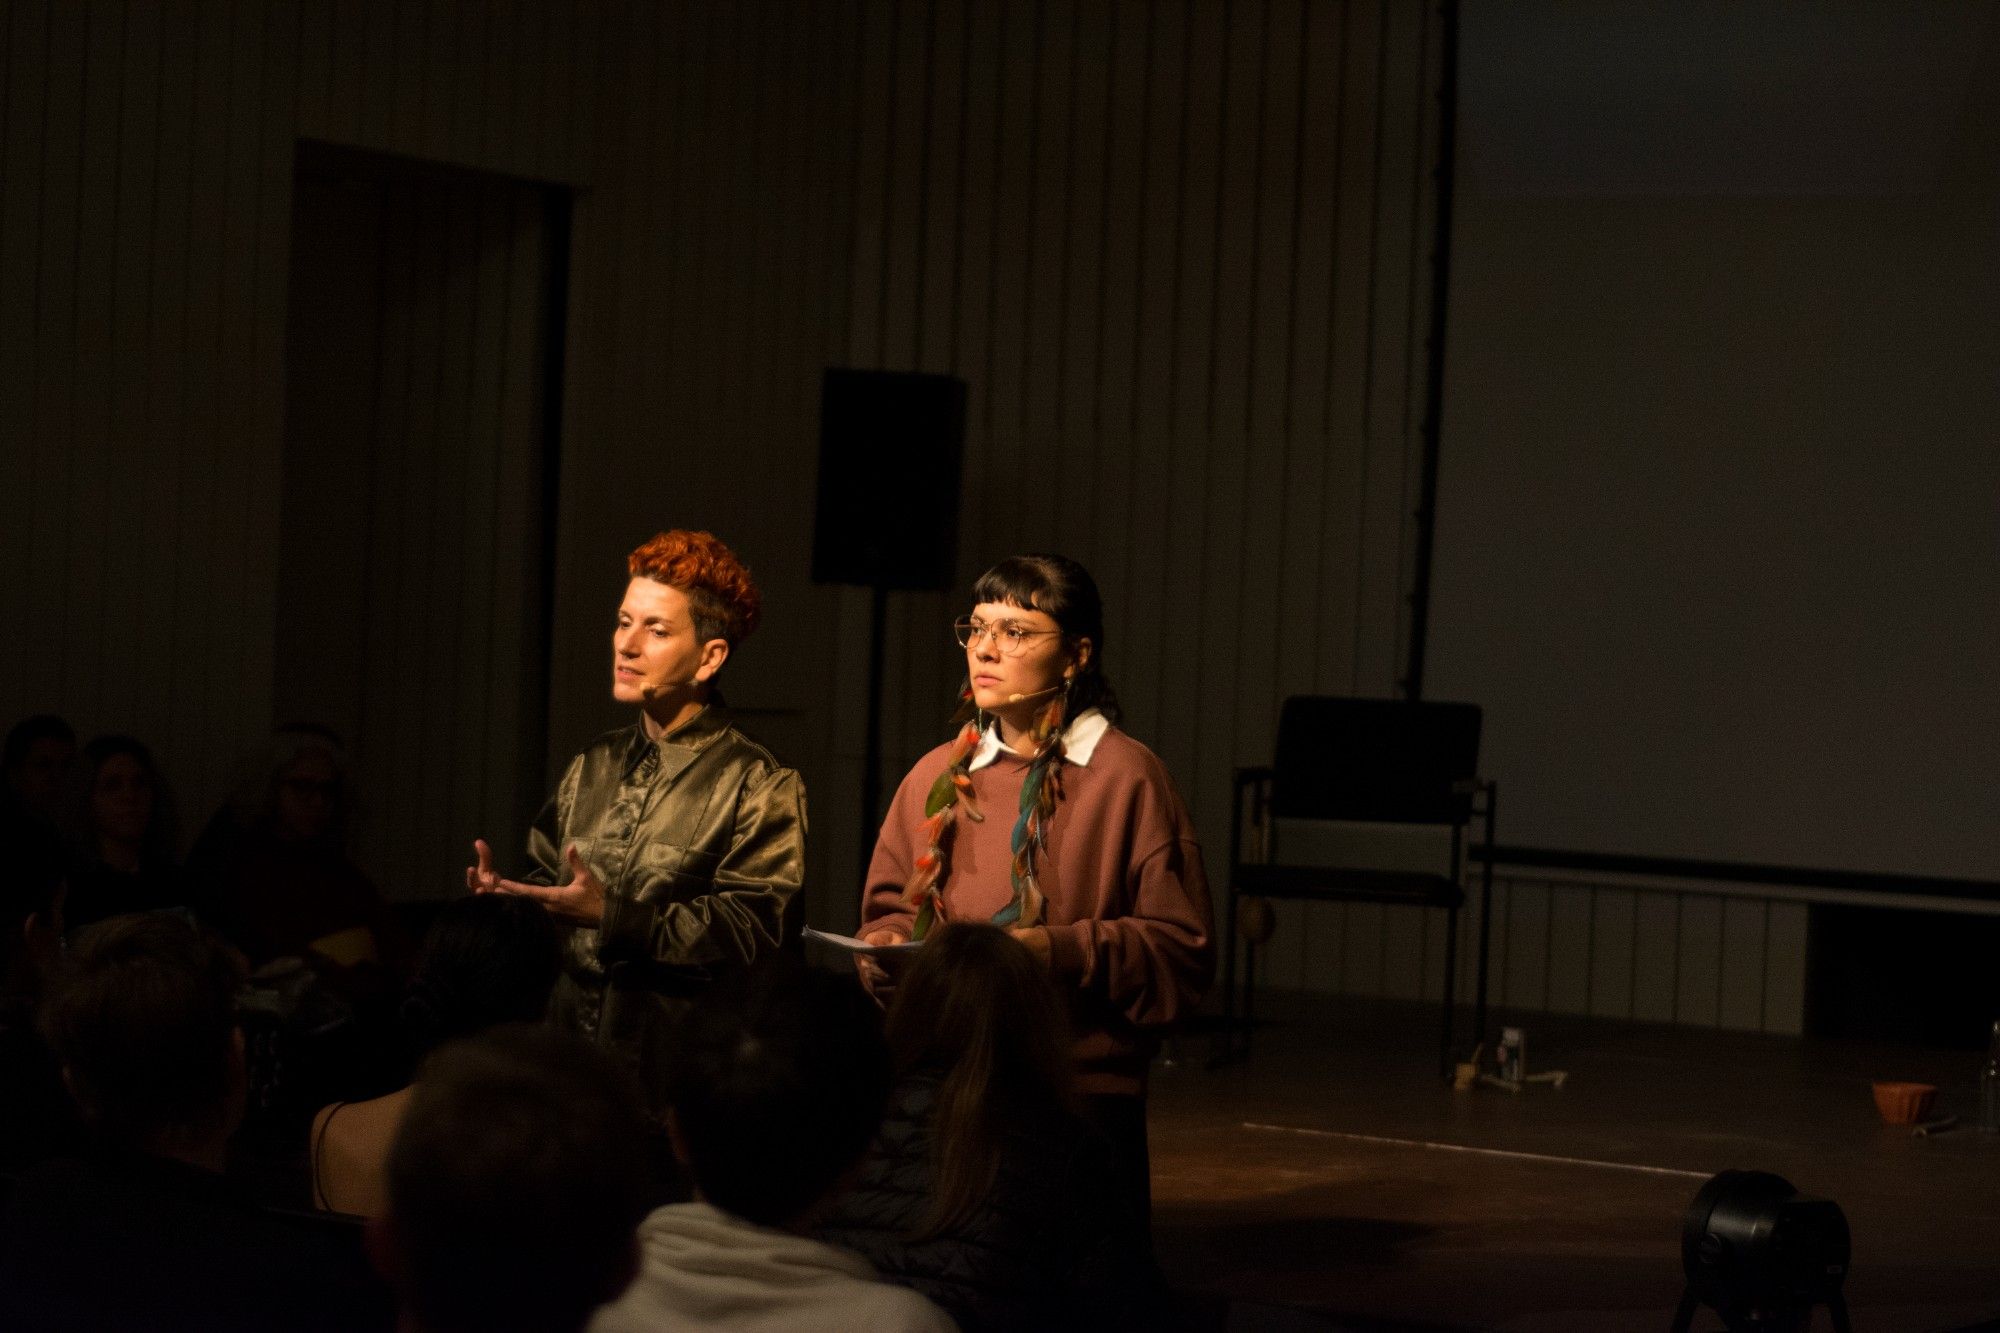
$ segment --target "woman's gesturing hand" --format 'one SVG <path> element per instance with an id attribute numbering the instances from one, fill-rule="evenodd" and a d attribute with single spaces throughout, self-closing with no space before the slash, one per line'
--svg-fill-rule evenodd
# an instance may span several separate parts
<path id="1" fill-rule="evenodd" d="M 585 863 L 573 844 L 564 851 L 573 879 L 565 885 L 549 886 L 523 883 L 502 878 L 492 869 L 490 850 L 481 839 L 474 842 L 479 862 L 467 870 L 467 884 L 475 892 L 500 892 L 534 899 L 559 918 L 579 925 L 598 926 L 602 921 L 605 892 L 603 885 Z"/>
<path id="2" fill-rule="evenodd" d="M 466 887 L 474 893 L 496 892 L 502 879 L 494 869 L 490 846 L 482 839 L 475 839 L 474 844 L 476 863 L 466 869 Z"/>

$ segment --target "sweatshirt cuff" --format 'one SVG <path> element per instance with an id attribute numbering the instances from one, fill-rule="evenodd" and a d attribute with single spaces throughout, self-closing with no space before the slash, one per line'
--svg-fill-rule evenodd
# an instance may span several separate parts
<path id="1" fill-rule="evenodd" d="M 1089 956 L 1084 932 L 1088 930 L 1089 922 L 1080 921 L 1060 925 L 1046 924 L 1050 948 L 1050 967 L 1052 975 L 1058 978 L 1072 981 L 1081 979 L 1086 972 Z"/>

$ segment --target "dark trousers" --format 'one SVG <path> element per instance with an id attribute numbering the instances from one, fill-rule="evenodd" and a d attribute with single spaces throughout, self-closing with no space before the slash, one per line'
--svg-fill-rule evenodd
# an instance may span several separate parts
<path id="1" fill-rule="evenodd" d="M 1151 1186 L 1145 1098 L 1138 1096 L 1094 1093 L 1083 1098 L 1082 1115 L 1108 1146 L 1116 1194 L 1115 1213 L 1129 1229 L 1142 1254 L 1151 1255 Z"/>
<path id="2" fill-rule="evenodd" d="M 1107 1223 L 1116 1233 L 1107 1238 L 1106 1252 L 1119 1255 L 1117 1288 L 1125 1297 L 1115 1308 L 1103 1310 L 1100 1324 L 1106 1333 L 1120 1333 L 1128 1329 L 1155 1333 L 1182 1328 L 1184 1321 L 1170 1300 L 1165 1279 L 1156 1262 L 1152 1245 L 1150 1162 L 1144 1097 L 1121 1095 L 1090 1095 L 1083 1097 L 1082 1115 L 1102 1141 L 1110 1173 Z"/>

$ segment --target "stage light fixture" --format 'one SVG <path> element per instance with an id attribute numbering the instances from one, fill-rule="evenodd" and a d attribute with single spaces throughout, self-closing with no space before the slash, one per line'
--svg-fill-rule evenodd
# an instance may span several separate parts
<path id="1" fill-rule="evenodd" d="M 1699 1305 L 1714 1309 L 1732 1333 L 1805 1333 L 1817 1306 L 1828 1306 L 1835 1333 L 1851 1333 L 1842 1288 L 1850 1261 L 1850 1232 L 1843 1212 L 1832 1200 L 1801 1197 L 1789 1181 L 1768 1172 L 1727 1170 L 1705 1183 L 1686 1212 L 1682 1232 L 1682 1254 L 1686 1286 L 1673 1326 L 1675 1333 L 1687 1333 Z"/>

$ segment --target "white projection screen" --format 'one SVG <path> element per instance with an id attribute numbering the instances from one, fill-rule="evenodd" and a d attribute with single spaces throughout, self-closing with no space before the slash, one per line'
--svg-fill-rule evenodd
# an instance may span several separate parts
<path id="1" fill-rule="evenodd" d="M 1487 708 L 1483 769 L 1500 782 L 1500 840 L 1513 847 L 2000 882 L 2000 6 L 1579 4 L 1464 7 L 1459 168 L 1426 698 L 1475 700 Z"/>

